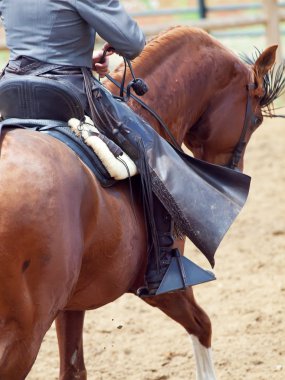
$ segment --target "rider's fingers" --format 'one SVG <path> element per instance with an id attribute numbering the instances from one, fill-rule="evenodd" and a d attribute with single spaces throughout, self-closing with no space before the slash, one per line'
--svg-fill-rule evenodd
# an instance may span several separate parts
<path id="1" fill-rule="evenodd" d="M 103 63 L 96 63 L 95 66 L 95 70 L 100 76 L 101 77 L 105 76 L 109 71 L 109 69 L 108 65 L 107 65 Z"/>
<path id="2" fill-rule="evenodd" d="M 95 65 L 95 69 L 98 71 L 108 71 L 109 69 L 109 64 L 104 62 L 105 63 L 96 63 Z"/>

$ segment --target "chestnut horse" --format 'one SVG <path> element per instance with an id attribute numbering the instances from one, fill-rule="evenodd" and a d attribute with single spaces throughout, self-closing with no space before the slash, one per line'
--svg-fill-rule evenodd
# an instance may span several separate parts
<path id="1" fill-rule="evenodd" d="M 146 265 L 146 238 L 142 212 L 139 204 L 135 204 L 136 220 L 131 206 L 128 182 L 123 181 L 110 188 L 102 188 L 90 171 L 69 148 L 51 137 L 37 132 L 15 129 L 3 130 L 1 141 L 0 182 L 0 285 L 1 289 L 0 306 L 0 380 L 22 380 L 27 376 L 35 360 L 44 336 L 52 323 L 56 319 L 61 361 L 60 380 L 87 379 L 82 350 L 82 330 L 85 310 L 97 308 L 115 300 L 126 292 L 133 292 L 141 285 Z M 253 131 L 262 122 L 261 100 L 264 96 L 263 78 L 274 63 L 276 46 L 269 48 L 262 53 L 252 67 L 245 64 L 206 33 L 195 29 L 178 27 L 163 34 L 149 43 L 142 54 L 135 62 L 135 70 L 138 76 L 145 78 L 151 89 L 144 99 L 163 117 L 179 144 L 185 143 L 197 157 L 212 163 L 223 165 L 228 163 L 242 132 L 245 116 L 247 98 L 252 108 L 251 123 L 245 137 L 247 143 Z M 145 299 L 147 303 L 158 308 L 184 327 L 193 338 L 197 367 L 197 379 L 204 380 L 216 379 L 210 355 L 211 337 L 211 324 L 208 317 L 195 301 L 192 288 L 186 290 Z M 162 133 L 157 122 L 136 103 L 131 102 L 132 107 Z M 114 75 L 118 80 L 122 70 L 117 70 Z M 254 84 L 249 93 L 248 84 Z M 239 169 L 244 165 L 241 157 Z M 185 243 L 180 240 L 180 249 Z M 114 92 L 113 85 L 108 86 Z"/>

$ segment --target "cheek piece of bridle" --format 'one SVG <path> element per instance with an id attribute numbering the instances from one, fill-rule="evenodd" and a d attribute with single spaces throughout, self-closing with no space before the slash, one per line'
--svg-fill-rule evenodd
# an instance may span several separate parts
<path id="1" fill-rule="evenodd" d="M 254 121 L 254 114 L 252 110 L 252 105 L 250 97 L 250 92 L 256 88 L 256 84 L 255 83 L 251 83 L 247 85 L 247 99 L 245 117 L 242 131 L 238 142 L 233 151 L 232 156 L 229 162 L 226 166 L 233 170 L 239 170 L 238 165 L 243 154 L 247 143 L 246 138 L 247 133 L 249 130 Z"/>

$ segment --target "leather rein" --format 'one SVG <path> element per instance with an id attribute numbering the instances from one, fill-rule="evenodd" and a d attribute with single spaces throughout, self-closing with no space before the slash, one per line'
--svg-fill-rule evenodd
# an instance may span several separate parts
<path id="1" fill-rule="evenodd" d="M 174 136 L 166 124 L 158 114 L 150 107 L 138 97 L 139 96 L 143 96 L 148 90 L 148 88 L 144 81 L 140 78 L 136 78 L 133 71 L 131 62 L 127 59 L 123 57 L 125 67 L 123 77 L 121 83 L 113 78 L 108 74 L 106 76 L 108 80 L 120 89 L 120 96 L 113 96 L 116 98 L 126 102 L 131 98 L 135 100 L 139 104 L 153 116 L 158 122 L 170 139 L 173 146 L 179 151 L 184 152 L 180 146 L 177 142 Z M 125 84 L 126 70 L 127 64 L 129 68 L 132 75 L 133 79 L 125 89 Z M 131 92 L 131 87 L 136 92 L 137 96 L 133 94 Z M 126 96 L 123 95 L 126 94 Z"/>
<path id="2" fill-rule="evenodd" d="M 136 78 L 133 71 L 131 62 L 123 57 L 125 66 L 123 77 L 121 83 L 113 78 L 108 74 L 106 76 L 108 80 L 109 80 L 120 89 L 120 96 L 113 96 L 125 102 L 126 102 L 131 98 L 135 100 L 138 103 L 154 117 L 163 129 L 170 139 L 173 146 L 180 151 L 183 152 L 182 148 L 180 146 L 166 124 L 158 114 L 150 107 L 139 98 L 135 95 L 131 93 L 131 87 L 140 96 L 144 95 L 148 89 L 144 81 L 140 78 Z M 253 114 L 252 109 L 252 105 L 250 99 L 250 90 L 255 87 L 255 83 L 251 83 L 246 86 L 247 90 L 247 101 L 246 105 L 245 118 L 243 128 L 239 140 L 235 147 L 230 160 L 228 164 L 225 166 L 233 170 L 238 170 L 238 165 L 243 153 L 247 143 L 246 138 L 247 131 L 248 131 L 252 122 L 252 118 Z M 127 64 L 129 68 L 133 77 L 133 79 L 127 86 L 125 89 L 125 84 L 126 70 Z M 134 88 L 134 84 L 142 81 L 142 85 L 145 86 L 146 91 L 142 91 L 138 93 L 135 87 Z"/>

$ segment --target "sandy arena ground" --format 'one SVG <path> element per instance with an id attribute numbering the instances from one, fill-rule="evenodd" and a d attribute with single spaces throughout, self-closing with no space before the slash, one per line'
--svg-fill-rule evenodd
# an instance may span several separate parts
<path id="1" fill-rule="evenodd" d="M 284 273 L 285 235 L 285 120 L 279 119 L 266 121 L 255 134 L 247 150 L 246 159 L 246 172 L 252 176 L 252 185 L 249 199 L 244 209 L 217 251 L 215 271 L 218 281 L 195 287 L 196 298 L 202 307 L 208 312 L 213 324 L 213 353 L 218 380 L 285 380 L 285 277 Z M 150 307 L 132 295 L 126 295 L 117 301 L 98 310 L 88 312 L 85 328 L 85 356 L 89 375 L 88 379 L 105 380 L 183 380 L 195 378 L 195 365 L 190 340 L 186 332 L 177 324 L 165 316 L 159 311 Z M 36 362 L 27 380 L 53 380 L 58 378 L 58 362 L 57 345 L 53 327 L 47 334 Z M 192 247 L 188 244 L 187 255 L 207 268 L 206 260 Z"/>

